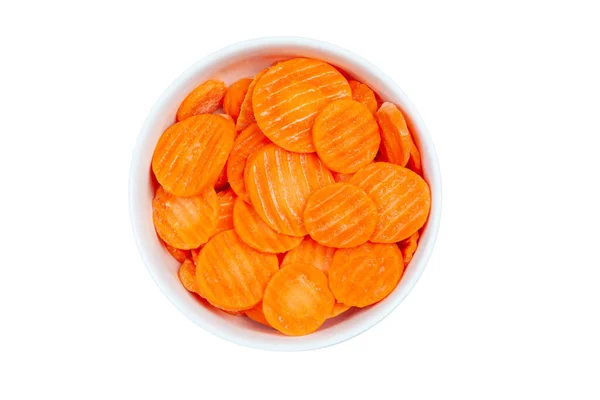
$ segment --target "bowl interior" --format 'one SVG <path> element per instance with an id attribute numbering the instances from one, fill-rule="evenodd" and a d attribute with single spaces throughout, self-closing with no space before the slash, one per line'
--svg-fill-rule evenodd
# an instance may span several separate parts
<path id="1" fill-rule="evenodd" d="M 344 341 L 366 330 L 381 320 L 397 306 L 413 287 L 424 268 L 434 243 L 439 221 L 439 173 L 434 149 L 425 127 L 416 111 L 404 94 L 388 77 L 375 67 L 356 55 L 331 45 L 306 39 L 292 38 L 270 38 L 241 43 L 224 49 L 205 58 L 191 67 L 165 91 L 150 113 L 141 131 L 133 158 L 130 179 L 130 205 L 133 228 L 142 257 L 155 281 L 168 298 L 186 315 L 200 326 L 223 338 L 246 346 L 275 350 L 302 350 L 323 347 Z M 186 291 L 178 281 L 177 272 L 179 265 L 159 242 L 152 223 L 152 200 L 156 183 L 152 176 L 150 166 L 154 148 L 162 132 L 173 123 L 178 106 L 189 92 L 207 79 L 216 78 L 230 84 L 243 77 L 251 77 L 276 61 L 299 56 L 311 57 L 323 60 L 337 67 L 349 78 L 354 78 L 367 84 L 383 99 L 397 104 L 404 112 L 422 154 L 424 175 L 432 190 L 432 208 L 417 251 L 395 291 L 378 304 L 359 310 L 353 309 L 336 318 L 329 320 L 315 334 L 299 337 L 287 337 L 248 319 L 232 316 L 208 306 L 198 297 Z"/>

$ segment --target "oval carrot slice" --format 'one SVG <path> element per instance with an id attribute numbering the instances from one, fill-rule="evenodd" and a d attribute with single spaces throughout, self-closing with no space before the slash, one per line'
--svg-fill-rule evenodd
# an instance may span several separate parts
<path id="1" fill-rule="evenodd" d="M 405 268 L 409 264 L 413 257 L 418 245 L 419 236 L 419 232 L 417 232 L 404 241 L 399 243 L 399 246 L 401 250 L 403 255 L 404 262 Z"/>
<path id="2" fill-rule="evenodd" d="M 249 87 L 253 79 L 249 78 L 243 78 L 233 83 L 227 90 L 224 96 L 223 104 L 223 108 L 226 114 L 230 116 L 234 121 L 237 121 L 240 111 L 243 102 Z"/>
<path id="3" fill-rule="evenodd" d="M 252 320 L 266 326 L 271 327 L 271 326 L 266 319 L 263 312 L 262 306 L 262 302 L 259 303 L 259 304 L 249 310 L 246 310 L 245 314 Z"/>
<path id="4" fill-rule="evenodd" d="M 331 247 L 342 248 L 354 247 L 366 242 L 374 232 L 377 221 L 377 211 L 374 201 L 361 189 L 348 183 L 335 183 L 315 191 L 309 198 L 303 214 L 305 226 L 311 237 L 320 244 Z"/>
<path id="5" fill-rule="evenodd" d="M 194 263 L 190 259 L 186 259 L 181 265 L 178 271 L 178 277 L 180 281 L 184 288 L 193 293 L 196 293 L 196 286 L 195 279 L 196 281 L 195 275 L 196 267 Z"/>
<path id="6" fill-rule="evenodd" d="M 216 235 L 203 247 L 196 260 L 196 284 L 200 293 L 213 305 L 224 310 L 235 312 L 247 310 L 253 307 L 261 301 L 266 285 L 278 269 L 277 256 L 263 253 L 253 249 L 244 243 L 233 230 L 227 230 Z"/>
<path id="7" fill-rule="evenodd" d="M 305 58 L 295 58 L 274 65 L 262 76 L 256 85 L 253 95 L 253 103 L 254 113 L 257 122 L 264 134 L 272 141 L 286 150 L 303 153 L 314 152 L 311 129 L 317 115 L 329 102 L 339 99 L 351 99 L 351 89 L 346 79 L 332 66 L 322 61 Z"/>
<path id="8" fill-rule="evenodd" d="M 263 310 L 265 318 L 272 327 L 285 334 L 295 336 L 308 334 L 318 329 L 331 314 L 335 301 L 334 297 L 329 288 L 326 275 L 318 269 L 308 264 L 300 263 L 294 263 L 281 268 L 273 277 L 267 286 L 263 300 Z"/>
<path id="9" fill-rule="evenodd" d="M 304 225 L 303 216 L 303 211 L 309 196 L 318 189 L 333 183 L 333 178 L 330 172 L 314 154 L 302 154 L 289 152 L 274 145 L 269 145 L 259 150 L 248 158 L 245 173 L 245 185 L 252 204 L 260 217 L 275 231 L 291 236 L 304 236 L 307 232 Z"/>
<path id="10" fill-rule="evenodd" d="M 349 84 L 352 91 L 352 99 L 366 106 L 371 113 L 375 114 L 378 108 L 377 100 L 373 91 L 366 85 L 362 83 L 357 81 L 351 80 Z"/>
<path id="11" fill-rule="evenodd" d="M 194 89 L 182 102 L 176 114 L 176 120 L 181 121 L 192 116 L 202 114 L 210 114 L 216 111 L 221 106 L 225 93 L 227 89 L 225 84 L 221 81 L 217 80 L 208 80 Z"/>
<path id="12" fill-rule="evenodd" d="M 227 162 L 227 178 L 231 187 L 236 194 L 245 201 L 249 203 L 250 199 L 246 191 L 244 180 L 244 171 L 248 157 L 254 152 L 271 143 L 271 142 L 260 130 L 257 124 L 254 123 L 240 133 L 236 139 Z"/>
<path id="13" fill-rule="evenodd" d="M 386 102 L 381 105 L 376 114 L 377 121 L 381 129 L 381 153 L 385 161 L 405 167 L 410 157 L 411 144 L 412 139 L 402 112 L 392 103 Z"/>
<path id="14" fill-rule="evenodd" d="M 332 171 L 332 174 L 335 182 L 348 182 L 352 178 L 353 174 L 346 174 Z"/>
<path id="15" fill-rule="evenodd" d="M 152 169 L 158 181 L 164 188 L 168 192 L 178 196 L 194 196 L 213 186 L 224 167 L 232 147 L 236 133 L 232 122 L 218 115 L 204 114 L 191 117 L 173 125 L 164 132 L 157 143 L 152 160 Z"/>
<path id="16" fill-rule="evenodd" d="M 236 121 L 236 131 L 243 131 L 252 124 L 256 122 L 253 107 L 253 94 L 257 83 L 261 78 L 269 69 L 264 69 L 255 75 L 249 86 L 247 90 L 240 108 L 240 112 Z"/>
<path id="17" fill-rule="evenodd" d="M 421 156 L 418 148 L 411 134 L 410 156 L 406 167 L 412 170 L 423 177 Z"/>
<path id="18" fill-rule="evenodd" d="M 334 256 L 332 265 L 329 272 L 329 285 L 337 301 L 350 306 L 363 307 L 373 304 L 381 300 L 391 293 L 397 285 L 404 270 L 402 254 L 397 245 L 393 244 L 380 244 L 368 242 L 355 248 L 337 250 Z"/>
<path id="19" fill-rule="evenodd" d="M 218 201 L 218 214 L 216 230 L 215 234 L 227 230 L 233 229 L 233 213 L 234 203 L 236 198 L 235 194 L 231 189 L 227 189 L 227 190 L 217 193 Z"/>
<path id="20" fill-rule="evenodd" d="M 183 250 L 194 249 L 207 242 L 216 230 L 217 222 L 217 196 L 215 191 L 211 188 L 200 195 L 189 197 L 178 197 L 168 193 L 161 186 L 157 191 L 153 201 L 153 220 L 157 233 L 163 241 L 172 246 Z"/>
<path id="21" fill-rule="evenodd" d="M 328 247 L 320 244 L 313 240 L 310 236 L 306 236 L 298 247 L 291 250 L 286 254 L 281 263 L 281 267 L 295 263 L 300 262 L 312 265 L 327 274 L 333 260 L 333 256 L 335 252 L 335 248 Z"/>
<path id="22" fill-rule="evenodd" d="M 336 302 L 330 315 L 328 318 L 334 318 L 347 311 L 352 307 L 342 303 L 338 303 Z"/>
<path id="23" fill-rule="evenodd" d="M 290 236 L 281 234 L 269 227 L 256 212 L 251 204 L 247 203 L 238 197 L 235 201 L 233 215 L 233 222 L 236 232 L 241 239 L 251 247 L 262 252 L 269 253 L 283 253 L 296 247 L 302 242 L 303 238 Z"/>
<path id="24" fill-rule="evenodd" d="M 377 123 L 371 112 L 364 105 L 353 100 L 337 100 L 328 105 L 317 115 L 312 131 L 312 137 L 317 154 L 327 167 L 334 171 L 344 173 L 353 173 L 373 161 L 377 154 L 381 140 Z"/>
<path id="25" fill-rule="evenodd" d="M 426 222 L 429 212 L 431 201 L 429 186 L 421 177 L 411 170 L 389 163 L 380 162 L 368 165 L 357 172 L 349 183 L 357 186 L 365 191 L 373 199 L 379 214 L 375 231 L 369 240 L 378 243 L 395 243 L 409 237 L 419 230 Z"/>
<path id="26" fill-rule="evenodd" d="M 170 245 L 165 242 L 159 237 L 160 242 L 163 244 L 171 256 L 176 259 L 179 263 L 183 263 L 185 260 L 191 256 L 191 254 L 189 250 L 184 250 L 176 248 Z"/>
<path id="27" fill-rule="evenodd" d="M 218 177 L 214 187 L 216 191 L 219 191 L 223 189 L 228 185 L 227 174 L 227 167 L 225 166 Z"/>

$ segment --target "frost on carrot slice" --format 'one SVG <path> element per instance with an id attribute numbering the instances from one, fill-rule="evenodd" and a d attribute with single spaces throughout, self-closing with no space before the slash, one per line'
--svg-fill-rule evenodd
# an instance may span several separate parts
<path id="1" fill-rule="evenodd" d="M 334 257 L 335 249 L 330 247 L 324 246 L 313 240 L 310 236 L 306 236 L 299 246 L 289 251 L 284 257 L 280 264 L 282 268 L 286 265 L 298 262 L 306 263 L 312 265 L 327 274 Z"/>
<path id="2" fill-rule="evenodd" d="M 262 252 L 269 253 L 283 253 L 296 247 L 302 242 L 303 238 L 285 235 L 277 232 L 267 225 L 256 212 L 251 204 L 247 203 L 238 197 L 235 201 L 233 213 L 233 224 L 236 232 L 241 239 L 251 247 Z"/>
<path id="3" fill-rule="evenodd" d="M 159 188 L 153 200 L 153 221 L 159 237 L 168 244 L 179 249 L 185 250 L 194 249 L 205 243 L 216 232 L 218 200 L 215 191 L 211 188 L 200 195 L 188 197 L 178 197 L 166 192 L 163 188 Z"/>
<path id="4" fill-rule="evenodd" d="M 413 257 L 418 245 L 419 236 L 419 232 L 416 233 L 409 237 L 409 238 L 398 244 L 402 252 L 404 260 L 404 265 L 406 266 L 409 264 Z"/>
<path id="5" fill-rule="evenodd" d="M 381 146 L 380 150 L 384 160 L 404 167 L 408 162 L 410 155 L 412 139 L 402 112 L 392 103 L 384 102 L 376 114 L 377 121 L 381 129 Z"/>
<path id="6" fill-rule="evenodd" d="M 233 230 L 227 230 L 216 235 L 203 247 L 196 260 L 196 284 L 198 289 L 210 304 L 221 309 L 233 312 L 244 311 L 253 307 L 261 301 L 267 284 L 279 268 L 276 256 L 263 253 L 253 249 L 244 243 Z"/>
<path id="7" fill-rule="evenodd" d="M 178 277 L 180 281 L 184 288 L 193 293 L 197 293 L 195 279 L 196 281 L 195 274 L 196 268 L 194 264 L 190 259 L 186 259 L 181 265 L 178 271 Z"/>
<path id="8" fill-rule="evenodd" d="M 312 238 L 317 242 L 326 246 L 340 248 L 354 247 L 366 242 L 374 232 L 377 221 L 377 209 L 372 199 L 361 189 L 348 183 L 334 183 L 315 191 L 309 198 L 303 214 L 305 227 Z"/>
<path id="9" fill-rule="evenodd" d="M 280 269 L 273 277 L 267 286 L 263 299 L 263 311 L 266 319 L 270 325 L 282 333 L 295 336 L 308 334 L 316 331 L 331 314 L 335 301 L 334 297 L 329 288 L 327 276 L 323 272 L 311 265 L 303 263 L 292 263 Z"/>
<path id="10" fill-rule="evenodd" d="M 314 154 L 302 154 L 289 152 L 275 145 L 268 145 L 251 155 L 248 159 L 244 175 L 246 189 L 252 204 L 258 214 L 271 228 L 280 233 L 291 236 L 304 236 L 307 232 L 304 225 L 303 212 L 310 195 L 317 190 L 334 182 L 331 173 Z"/>
<path id="11" fill-rule="evenodd" d="M 328 318 L 334 318 L 349 310 L 352 307 L 345 304 L 336 302 L 330 315 Z"/>
<path id="12" fill-rule="evenodd" d="M 224 97 L 223 104 L 223 108 L 226 114 L 230 116 L 234 121 L 237 121 L 240 111 L 243 102 L 249 87 L 253 79 L 249 78 L 244 78 L 237 81 L 230 86 L 227 90 Z"/>
<path id="13" fill-rule="evenodd" d="M 218 115 L 205 114 L 191 117 L 173 125 L 164 132 L 157 143 L 152 160 L 152 169 L 158 181 L 166 191 L 178 196 L 193 196 L 201 193 L 207 189 L 214 186 L 225 165 L 233 144 L 236 132 L 232 122 Z"/>
<path id="14" fill-rule="evenodd" d="M 252 124 L 256 122 L 256 120 L 253 108 L 253 94 L 257 83 L 268 70 L 269 69 L 264 69 L 255 75 L 248 87 L 245 95 L 240 107 L 239 115 L 236 121 L 236 127 L 237 131 L 243 131 Z"/>
<path id="15" fill-rule="evenodd" d="M 185 260 L 191 256 L 191 254 L 189 250 L 184 250 L 176 248 L 168 244 L 161 239 L 159 238 L 161 242 L 165 247 L 171 256 L 176 259 L 179 263 L 183 263 Z"/>
<path id="16" fill-rule="evenodd" d="M 322 61 L 304 58 L 295 58 L 274 65 L 263 75 L 256 85 L 253 94 L 253 108 L 256 121 L 265 135 L 272 141 L 286 150 L 303 153 L 314 152 L 311 130 L 317 115 L 329 102 L 340 99 L 351 99 L 351 89 L 343 75 L 330 65 Z"/>
<path id="17" fill-rule="evenodd" d="M 234 204 L 236 197 L 234 192 L 230 188 L 221 192 L 217 193 L 218 199 L 218 216 L 217 221 L 216 234 L 226 230 L 233 229 L 233 210 Z"/>
<path id="18" fill-rule="evenodd" d="M 210 114 L 216 111 L 221 105 L 227 88 L 223 82 L 218 80 L 208 80 L 194 89 L 182 102 L 177 112 L 176 117 L 177 121 L 181 121 L 192 116 L 202 114 Z"/>
<path id="19" fill-rule="evenodd" d="M 377 99 L 373 91 L 366 85 L 362 83 L 357 81 L 352 80 L 348 82 L 352 91 L 352 99 L 366 106 L 373 115 L 378 109 Z"/>
<path id="20" fill-rule="evenodd" d="M 337 301 L 349 306 L 364 307 L 380 301 L 392 292 L 401 278 L 404 268 L 402 253 L 396 244 L 380 244 L 368 242 L 355 248 L 337 250 L 334 256 L 332 265 L 329 272 L 329 285 Z"/>
<path id="21" fill-rule="evenodd" d="M 262 302 L 257 305 L 249 310 L 246 310 L 245 314 L 252 320 L 266 326 L 271 327 L 271 326 L 266 319 L 263 312 L 262 306 Z"/>
<path id="22" fill-rule="evenodd" d="M 429 187 L 423 179 L 413 171 L 391 163 L 378 162 L 368 165 L 357 172 L 349 182 L 365 191 L 372 199 L 377 207 L 378 217 L 375 230 L 369 241 L 379 243 L 395 243 L 408 238 L 420 229 L 425 223 L 429 214 L 431 199 Z"/>
<path id="23" fill-rule="evenodd" d="M 317 115 L 312 131 L 312 138 L 317 154 L 327 167 L 333 171 L 344 173 L 353 173 L 362 167 L 372 162 L 377 154 L 381 140 L 377 123 L 371 112 L 364 105 L 353 100 L 337 100 L 328 105 Z"/>

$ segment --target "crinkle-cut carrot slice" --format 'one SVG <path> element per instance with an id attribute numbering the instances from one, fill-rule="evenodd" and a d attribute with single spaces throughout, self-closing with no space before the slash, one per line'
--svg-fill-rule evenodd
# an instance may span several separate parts
<path id="1" fill-rule="evenodd" d="M 335 301 L 334 297 L 329 288 L 327 276 L 323 272 L 311 265 L 303 263 L 294 263 L 281 268 L 272 278 L 266 288 L 263 299 L 263 311 L 266 319 L 271 326 L 286 335 L 291 335 L 295 336 L 308 334 L 316 331 L 331 314 Z"/>
<path id="2" fill-rule="evenodd" d="M 347 182 L 352 178 L 353 174 L 346 174 L 332 171 L 333 179 L 334 177 L 335 182 Z"/>
<path id="3" fill-rule="evenodd" d="M 179 263 L 183 263 L 185 260 L 191 256 L 191 254 L 189 250 L 184 250 L 176 248 L 168 244 L 161 239 L 159 238 L 161 242 L 165 247 L 171 256 L 176 259 Z"/>
<path id="4" fill-rule="evenodd" d="M 243 102 L 249 87 L 253 79 L 251 78 L 243 78 L 233 83 L 227 90 L 224 97 L 223 104 L 223 108 L 226 114 L 230 116 L 234 121 L 237 121 L 240 111 Z"/>
<path id="5" fill-rule="evenodd" d="M 221 105 L 227 89 L 225 84 L 221 81 L 217 80 L 208 80 L 194 89 L 182 102 L 176 114 L 176 120 L 181 121 L 192 116 L 202 114 L 210 114 L 216 111 Z"/>
<path id="6" fill-rule="evenodd" d="M 233 229 L 233 212 L 234 204 L 236 197 L 234 192 L 230 188 L 221 192 L 217 193 L 218 199 L 218 217 L 217 222 L 216 233 L 219 233 L 223 231 Z"/>
<path id="7" fill-rule="evenodd" d="M 377 100 L 373 91 L 366 85 L 362 83 L 357 81 L 352 80 L 348 82 L 352 91 L 352 99 L 366 106 L 372 114 L 375 114 L 378 108 Z"/>
<path id="8" fill-rule="evenodd" d="M 353 173 L 373 161 L 377 154 L 381 140 L 378 124 L 370 111 L 364 105 L 353 100 L 337 100 L 326 106 L 318 115 L 312 129 L 312 137 L 317 154 L 327 167 L 334 171 L 344 173 Z"/>
<path id="9" fill-rule="evenodd" d="M 334 318 L 347 311 L 352 307 L 345 304 L 336 302 L 330 315 L 328 318 Z"/>
<path id="10" fill-rule="evenodd" d="M 185 250 L 194 249 L 207 242 L 210 237 L 215 233 L 217 224 L 218 199 L 215 191 L 211 188 L 199 195 L 188 197 L 177 197 L 167 192 L 161 187 L 157 191 L 153 201 L 153 221 L 159 237 L 168 244 L 179 249 Z"/>
<path id="11" fill-rule="evenodd" d="M 289 152 L 275 145 L 268 145 L 252 154 L 248 159 L 244 175 L 246 190 L 257 213 L 267 224 L 277 232 L 292 236 L 304 236 L 307 232 L 304 225 L 303 216 L 303 211 L 309 196 L 317 190 L 334 182 L 331 173 L 318 158 L 315 154 L 302 154 Z"/>
<path id="12" fill-rule="evenodd" d="M 244 243 L 233 230 L 227 230 L 214 236 L 202 249 L 196 260 L 196 284 L 200 293 L 213 305 L 224 310 L 236 312 L 250 309 L 261 301 L 267 284 L 279 267 L 276 255 L 266 254 L 253 249 Z"/>
<path id="13" fill-rule="evenodd" d="M 393 243 L 404 240 L 416 232 L 425 224 L 430 210 L 431 198 L 429 186 L 418 174 L 406 168 L 390 163 L 379 162 L 371 164 L 358 171 L 352 178 L 349 183 L 357 186 L 364 190 L 373 200 L 377 208 L 378 216 L 375 231 L 369 240 L 378 243 Z"/>
<path id="14" fill-rule="evenodd" d="M 410 157 L 406 166 L 408 168 L 420 175 L 423 176 L 421 157 L 419 150 L 413 138 L 411 136 Z"/>
<path id="15" fill-rule="evenodd" d="M 351 89 L 345 77 L 332 66 L 322 61 L 304 58 L 295 58 L 272 66 L 257 83 L 253 95 L 253 107 L 256 120 L 264 134 L 275 143 L 287 150 L 304 153 L 314 152 L 311 129 L 317 115 L 329 102 L 340 99 L 351 99 Z"/>
<path id="16" fill-rule="evenodd" d="M 357 247 L 346 249 L 340 249 L 335 253 L 332 265 L 329 271 L 329 285 L 337 301 L 349 306 L 364 307 L 380 301 L 392 292 L 401 278 L 404 268 L 402 253 L 396 244 L 381 244 L 368 242 Z"/>
<path id="17" fill-rule="evenodd" d="M 227 166 L 225 166 L 218 177 L 216 182 L 214 186 L 215 190 L 218 191 L 222 190 L 227 187 L 228 183 L 227 174 Z"/>
<path id="18" fill-rule="evenodd" d="M 246 310 L 245 314 L 252 320 L 266 326 L 271 327 L 271 326 L 266 319 L 264 315 L 262 306 L 262 302 L 261 302 L 249 310 Z"/>
<path id="19" fill-rule="evenodd" d="M 236 121 L 236 127 L 237 131 L 243 131 L 252 124 L 256 122 L 253 106 L 253 94 L 257 83 L 268 70 L 268 68 L 263 70 L 256 74 L 249 86 L 246 93 L 240 108 L 240 112 Z"/>
<path id="20" fill-rule="evenodd" d="M 404 167 L 409 160 L 412 140 L 404 117 L 401 111 L 392 103 L 386 102 L 381 105 L 376 114 L 377 121 L 381 130 L 381 146 L 380 150 L 384 160 Z"/>
<path id="21" fill-rule="evenodd" d="M 164 132 L 157 143 L 152 160 L 152 169 L 158 181 L 166 191 L 178 196 L 193 196 L 205 191 L 208 187 L 213 187 L 225 165 L 233 144 L 236 133 L 233 123 L 226 119 L 217 115 L 204 114 L 191 117 L 173 125 Z"/>
<path id="22" fill-rule="evenodd" d="M 309 198 L 303 214 L 305 226 L 310 236 L 319 243 L 325 246 L 340 248 L 354 247 L 366 242 L 374 232 L 377 221 L 377 211 L 374 201 L 361 189 L 348 183 L 335 183 L 315 191 Z"/>
<path id="23" fill-rule="evenodd" d="M 194 263 L 190 259 L 186 259 L 181 265 L 178 271 L 178 277 L 180 281 L 184 288 L 193 293 L 197 293 L 196 286 L 196 280 L 195 276 L 196 272 L 196 267 Z"/>
<path id="24" fill-rule="evenodd" d="M 267 225 L 256 212 L 251 204 L 247 203 L 238 197 L 235 201 L 233 215 L 233 222 L 235 230 L 239 237 L 247 244 L 254 249 L 267 253 L 282 253 L 290 250 L 296 247 L 302 242 L 303 238 L 285 235 L 277 232 Z"/>
<path id="25" fill-rule="evenodd" d="M 244 171 L 248 157 L 254 152 L 271 143 L 271 142 L 260 130 L 257 124 L 254 123 L 241 132 L 235 141 L 227 163 L 227 178 L 231 187 L 236 194 L 245 201 L 249 203 L 250 199 L 246 191 L 244 180 Z"/>
<path id="26" fill-rule="evenodd" d="M 299 246 L 289 251 L 280 263 L 281 267 L 298 262 L 306 263 L 312 265 L 327 274 L 333 260 L 333 256 L 335 252 L 335 248 L 328 247 L 320 244 L 313 240 L 310 236 L 306 236 Z"/>
<path id="27" fill-rule="evenodd" d="M 402 252 L 404 260 L 404 265 L 407 266 L 411 261 L 418 246 L 419 232 L 416 232 L 407 239 L 402 242 L 398 244 Z"/>
<path id="28" fill-rule="evenodd" d="M 201 249 L 202 249 L 203 246 L 202 245 L 198 247 L 198 248 L 190 250 L 192 258 L 191 256 L 191 258 L 195 265 L 196 263 L 196 261 Z"/>

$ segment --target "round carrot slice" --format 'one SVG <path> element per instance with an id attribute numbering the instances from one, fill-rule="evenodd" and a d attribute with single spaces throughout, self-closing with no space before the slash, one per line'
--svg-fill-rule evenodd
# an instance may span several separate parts
<path id="1" fill-rule="evenodd" d="M 334 257 L 335 249 L 330 247 L 324 246 L 313 240 L 310 236 L 306 236 L 298 247 L 291 250 L 286 254 L 281 263 L 281 267 L 298 262 L 306 263 L 312 265 L 327 274 Z"/>
<path id="2" fill-rule="evenodd" d="M 351 89 L 346 79 L 333 66 L 321 61 L 304 58 L 295 58 L 272 66 L 260 79 L 256 85 L 253 95 L 253 103 L 254 113 L 257 122 L 264 134 L 275 143 L 287 150 L 302 153 L 314 152 L 311 129 L 317 115 L 329 102 L 339 99 L 351 99 Z"/>
<path id="3" fill-rule="evenodd" d="M 164 188 L 168 192 L 178 196 L 191 196 L 199 194 L 215 184 L 224 167 L 232 147 L 236 133 L 232 122 L 218 115 L 205 114 L 191 117 L 173 125 L 164 132 L 157 143 L 152 160 L 152 169 L 158 181 Z"/>
<path id="4" fill-rule="evenodd" d="M 296 247 L 302 242 L 303 238 L 290 236 L 281 234 L 269 227 L 256 212 L 251 204 L 247 203 L 238 197 L 235 201 L 233 213 L 233 223 L 237 234 L 248 245 L 253 248 L 266 253 L 283 253 Z"/>
<path id="5" fill-rule="evenodd" d="M 372 199 L 361 189 L 348 183 L 335 183 L 315 191 L 308 200 L 303 214 L 305 226 L 311 237 L 320 244 L 331 247 L 342 248 L 354 247 L 366 242 L 374 232 L 377 221 L 377 209 Z"/>
<path id="6" fill-rule="evenodd" d="M 404 167 L 409 160 L 412 140 L 404 117 L 401 111 L 392 103 L 386 102 L 381 105 L 376 114 L 377 121 L 381 129 L 381 152 L 384 160 Z"/>
<path id="7" fill-rule="evenodd" d="M 377 100 L 373 91 L 366 85 L 360 82 L 351 80 L 352 81 L 348 81 L 352 91 L 352 99 L 366 106 L 372 114 L 375 114 L 378 108 Z"/>
<path id="8" fill-rule="evenodd" d="M 257 213 L 271 228 L 280 233 L 292 236 L 304 236 L 307 232 L 305 228 L 302 214 L 309 196 L 317 190 L 334 182 L 331 173 L 314 154 L 302 154 L 289 152 L 274 145 L 269 145 L 259 150 L 249 157 L 244 174 L 246 190 Z"/>
<path id="9" fill-rule="evenodd" d="M 266 285 L 278 269 L 277 257 L 256 251 L 244 243 L 232 229 L 215 235 L 202 249 L 196 260 L 196 284 L 200 293 L 213 305 L 224 310 L 235 312 L 250 309 L 261 301 Z"/>
<path id="10" fill-rule="evenodd" d="M 230 116 L 236 122 L 240 112 L 241 106 L 243 102 L 249 87 L 253 79 L 249 78 L 244 78 L 237 81 L 230 86 L 227 90 L 224 96 L 223 104 L 223 108 L 226 114 Z"/>
<path id="11" fill-rule="evenodd" d="M 157 191 L 153 201 L 153 220 L 157 233 L 163 241 L 172 246 L 183 250 L 194 249 L 207 242 L 210 237 L 215 233 L 217 224 L 217 196 L 215 191 L 211 188 L 200 195 L 189 197 L 178 197 L 168 193 L 161 187 Z"/>
<path id="12" fill-rule="evenodd" d="M 236 194 L 245 201 L 249 203 L 250 199 L 246 191 L 244 180 L 244 171 L 248 157 L 253 153 L 263 147 L 264 147 L 272 142 L 260 131 L 260 129 L 255 122 L 239 134 L 235 141 L 227 163 L 227 178 L 231 187 Z"/>
<path id="13" fill-rule="evenodd" d="M 377 207 L 378 217 L 375 231 L 369 240 L 378 243 L 395 243 L 409 237 L 419 230 L 425 223 L 429 213 L 431 201 L 429 186 L 421 177 L 411 170 L 389 163 L 380 162 L 371 164 L 363 168 L 355 174 L 349 183 L 357 186 L 365 191 L 372 199 Z"/>
<path id="14" fill-rule="evenodd" d="M 391 293 L 397 285 L 404 270 L 402 254 L 397 245 L 393 244 L 378 244 L 368 242 L 357 247 L 337 250 L 334 256 L 332 265 L 329 272 L 329 285 L 337 301 L 349 306 L 364 307 L 375 303 L 381 300 Z"/>
<path id="15" fill-rule="evenodd" d="M 266 326 L 271 327 L 271 326 L 266 319 L 264 315 L 262 306 L 262 302 L 257 305 L 249 310 L 246 310 L 245 314 L 252 320 Z"/>
<path id="16" fill-rule="evenodd" d="M 332 171 L 332 174 L 335 182 L 348 182 L 352 178 L 353 174 L 346 174 Z"/>
<path id="17" fill-rule="evenodd" d="M 208 80 L 194 89 L 182 102 L 176 114 L 176 120 L 181 121 L 192 116 L 202 114 L 210 114 L 216 111 L 221 105 L 227 89 L 225 85 L 222 81 L 214 80 Z"/>
<path id="18" fill-rule="evenodd" d="M 185 260 L 191 256 L 191 254 L 189 250 L 182 250 L 174 247 L 166 243 L 161 239 L 159 238 L 161 242 L 165 247 L 171 256 L 176 259 L 179 263 L 183 263 Z"/>
<path id="19" fill-rule="evenodd" d="M 342 303 L 338 303 L 336 302 L 330 315 L 329 318 L 333 318 L 336 317 L 350 309 L 352 307 Z"/>
<path id="20" fill-rule="evenodd" d="M 421 156 L 417 146 L 414 140 L 411 135 L 410 157 L 406 166 L 418 174 L 422 176 L 423 175 L 422 166 Z"/>
<path id="21" fill-rule="evenodd" d="M 227 189 L 227 190 L 217 193 L 218 199 L 218 216 L 216 229 L 216 233 L 219 233 L 223 231 L 233 229 L 233 213 L 234 203 L 236 198 L 235 194 L 231 189 Z"/>
<path id="22" fill-rule="evenodd" d="M 335 301 L 334 297 L 329 288 L 327 276 L 321 271 L 315 267 L 304 263 L 294 263 L 281 268 L 273 277 L 267 286 L 263 300 L 263 310 L 265 318 L 272 327 L 285 334 L 295 336 L 308 334 L 316 331 L 331 314 Z"/>
<path id="23" fill-rule="evenodd" d="M 327 167 L 334 171 L 344 173 L 353 173 L 373 161 L 377 154 L 381 140 L 377 123 L 371 112 L 364 105 L 353 100 L 337 100 L 325 107 L 318 115 L 312 129 L 312 137 L 317 154 Z"/>
<path id="24" fill-rule="evenodd" d="M 196 281 L 195 275 L 196 267 L 194 263 L 190 259 L 186 259 L 181 265 L 178 271 L 178 277 L 180 281 L 184 288 L 193 293 L 196 293 L 196 285 L 195 281 Z"/>
<path id="25" fill-rule="evenodd" d="M 247 90 L 240 108 L 240 112 L 236 121 L 236 127 L 237 131 L 243 131 L 252 124 L 256 122 L 253 107 L 253 94 L 257 83 L 261 78 L 269 69 L 264 69 L 255 75 L 249 86 Z"/>
<path id="26" fill-rule="evenodd" d="M 404 262 L 405 268 L 409 264 L 413 257 L 418 245 L 419 236 L 419 232 L 417 232 L 404 241 L 398 244 L 401 250 L 403 255 Z"/>

